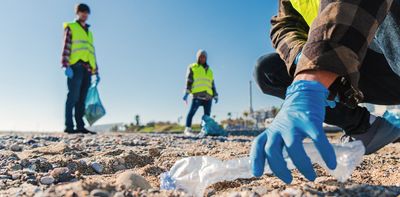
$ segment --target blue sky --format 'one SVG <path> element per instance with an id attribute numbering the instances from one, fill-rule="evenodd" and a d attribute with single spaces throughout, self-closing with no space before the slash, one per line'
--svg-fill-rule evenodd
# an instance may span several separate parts
<path id="1" fill-rule="evenodd" d="M 98 124 L 133 121 L 135 114 L 140 114 L 143 121 L 160 120 L 176 121 L 179 116 L 185 116 L 187 109 L 182 100 L 187 65 L 195 61 L 195 53 L 201 47 L 209 52 L 209 63 L 214 70 L 216 83 L 220 96 L 220 103 L 212 107 L 217 119 L 225 118 L 228 112 L 238 115 L 248 107 L 248 81 L 252 79 L 253 66 L 257 58 L 263 54 L 273 51 L 269 38 L 269 18 L 277 12 L 277 1 L 263 0 L 146 0 L 120 0 L 116 1 L 98 0 L 94 1 L 40 0 L 31 1 L 17 0 L 3 0 L 0 9 L 0 18 L 4 18 L 0 38 L 1 79 L 0 83 L 0 130 L 49 131 L 63 129 L 64 115 L 64 106 L 66 95 L 66 80 L 60 67 L 63 30 L 62 22 L 74 20 L 73 6 L 80 1 L 90 5 L 92 12 L 89 20 L 95 37 L 95 42 L 102 81 L 99 87 L 100 93 L 108 114 Z M 280 100 L 264 95 L 254 86 L 254 102 L 255 108 L 267 107 L 281 104 Z M 202 110 L 196 116 L 198 122 Z"/>

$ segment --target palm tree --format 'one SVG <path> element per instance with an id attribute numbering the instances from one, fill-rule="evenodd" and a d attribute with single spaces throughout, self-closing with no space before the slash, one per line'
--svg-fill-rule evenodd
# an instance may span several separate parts
<path id="1" fill-rule="evenodd" d="M 136 126 L 139 126 L 140 124 L 140 115 L 136 114 L 138 115 L 135 115 Z"/>
<path id="2" fill-rule="evenodd" d="M 227 115 L 229 120 L 233 119 L 232 118 L 232 113 L 230 112 L 229 111 Z"/>

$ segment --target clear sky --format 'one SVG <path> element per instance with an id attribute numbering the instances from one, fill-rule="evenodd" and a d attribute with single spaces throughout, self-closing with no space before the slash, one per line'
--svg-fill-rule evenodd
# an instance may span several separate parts
<path id="1" fill-rule="evenodd" d="M 64 105 L 67 91 L 66 81 L 60 64 L 63 33 L 62 22 L 74 20 L 74 4 L 81 2 L 88 3 L 92 10 L 89 22 L 95 37 L 95 43 L 102 81 L 98 87 L 108 115 L 97 124 L 133 121 L 135 114 L 140 114 L 143 121 L 160 120 L 176 121 L 179 116 L 185 116 L 188 109 L 182 101 L 187 66 L 195 60 L 195 53 L 201 47 L 209 52 L 209 63 L 214 70 L 216 83 L 220 96 L 220 103 L 212 107 L 217 119 L 225 118 L 227 113 L 231 111 L 235 117 L 248 107 L 248 83 L 252 78 L 254 64 L 257 58 L 263 54 L 273 51 L 269 37 L 269 20 L 277 11 L 277 1 L 265 0 L 117 0 L 76 1 L 66 0 L 37 0 L 33 1 L 17 0 L 1 0 L 0 16 L 3 20 L 0 35 L 0 65 L 1 71 L 0 92 L 0 130 L 47 131 L 64 129 Z M 281 104 L 280 100 L 262 94 L 258 88 L 254 85 L 254 105 L 256 109 Z M 196 115 L 198 121 L 202 111 Z"/>

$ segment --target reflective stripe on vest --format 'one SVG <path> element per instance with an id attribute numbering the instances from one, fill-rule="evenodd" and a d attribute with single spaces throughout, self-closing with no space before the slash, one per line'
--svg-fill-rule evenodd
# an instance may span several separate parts
<path id="1" fill-rule="evenodd" d="M 211 96 L 215 95 L 214 94 L 212 89 L 213 77 L 213 73 L 211 69 L 209 67 L 206 72 L 206 70 L 203 66 L 196 63 L 191 65 L 191 69 L 193 73 L 193 82 L 191 92 L 193 94 L 202 92 L 206 92 Z"/>
<path id="2" fill-rule="evenodd" d="M 312 23 L 318 15 L 319 8 L 320 4 L 320 0 L 290 0 L 291 3 L 294 9 L 299 12 L 299 13 L 305 20 L 310 27 Z"/>
<path id="3" fill-rule="evenodd" d="M 64 23 L 64 28 L 69 27 L 71 31 L 72 35 L 72 38 L 71 53 L 69 61 L 70 65 L 72 65 L 76 63 L 81 60 L 81 61 L 88 62 L 93 71 L 97 70 L 96 69 L 96 66 L 95 49 L 93 45 L 93 36 L 91 32 L 90 31 L 86 32 L 82 27 L 81 25 L 76 22 L 73 22 L 69 23 Z"/>

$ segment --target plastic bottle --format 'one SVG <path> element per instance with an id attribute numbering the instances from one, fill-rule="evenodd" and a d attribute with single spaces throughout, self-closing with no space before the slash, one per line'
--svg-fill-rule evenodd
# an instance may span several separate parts
<path id="1" fill-rule="evenodd" d="M 246 157 L 224 161 L 208 156 L 202 156 L 198 157 L 191 157 L 182 159 L 176 162 L 169 172 L 167 172 L 161 175 L 161 189 L 166 190 L 182 190 L 188 194 L 199 197 L 202 196 L 207 187 L 212 184 L 223 181 L 232 181 L 241 178 L 252 178 L 253 176 L 251 172 L 250 161 L 248 157 Z M 328 172 L 340 182 L 345 182 L 351 175 L 354 170 L 362 161 L 365 149 L 361 141 L 356 141 L 344 144 L 335 144 L 333 145 L 336 155 L 338 164 L 336 170 L 329 170 L 326 166 L 320 155 L 312 143 L 305 143 L 304 147 L 306 151 L 313 163 L 317 163 L 327 170 Z M 289 169 L 294 169 L 295 167 L 285 152 L 284 155 Z M 266 161 L 265 174 L 272 174 Z"/>

